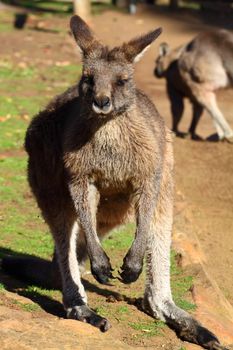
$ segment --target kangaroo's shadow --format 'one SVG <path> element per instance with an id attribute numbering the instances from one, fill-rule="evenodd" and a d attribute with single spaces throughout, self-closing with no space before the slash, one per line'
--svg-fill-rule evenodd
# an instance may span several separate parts
<path id="1" fill-rule="evenodd" d="M 60 276 L 59 275 L 54 288 L 53 284 L 54 276 L 51 276 L 52 262 L 48 260 L 39 258 L 33 255 L 19 253 L 7 248 L 0 247 L 0 257 L 1 261 L 0 278 L 0 283 L 3 284 L 5 289 L 9 291 L 28 298 L 39 305 L 43 310 L 57 317 L 65 318 L 66 316 L 61 302 L 58 301 L 49 296 L 42 294 L 39 289 L 33 288 L 27 288 L 30 286 L 36 286 L 50 290 L 61 290 L 61 285 L 59 285 Z M 111 297 L 117 300 L 123 300 L 129 304 L 133 304 L 137 306 L 137 302 L 135 298 L 131 298 L 112 290 L 101 287 L 85 279 L 81 279 L 87 292 L 99 294 L 107 299 Z M 37 269 L 31 280 L 31 278 L 19 275 L 14 261 L 14 267 L 15 271 L 11 268 L 9 273 L 4 270 L 4 261 L 7 259 L 17 259 L 17 266 L 20 267 L 20 262 L 25 262 L 29 265 L 30 263 L 30 268 L 29 272 L 33 271 L 33 268 Z M 38 270 L 39 270 L 45 273 L 44 280 L 36 280 Z"/>

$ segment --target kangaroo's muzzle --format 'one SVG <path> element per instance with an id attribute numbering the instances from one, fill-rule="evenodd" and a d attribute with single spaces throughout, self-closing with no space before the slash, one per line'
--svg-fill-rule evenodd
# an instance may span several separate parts
<path id="1" fill-rule="evenodd" d="M 112 103 L 109 97 L 107 96 L 95 96 L 94 100 L 93 98 L 92 108 L 95 113 L 100 114 L 109 114 L 112 110 Z"/>

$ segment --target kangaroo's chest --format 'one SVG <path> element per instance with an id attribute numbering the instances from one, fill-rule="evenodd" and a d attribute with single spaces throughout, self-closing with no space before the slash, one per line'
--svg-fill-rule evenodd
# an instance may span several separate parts
<path id="1" fill-rule="evenodd" d="M 83 177 L 87 177 L 96 184 L 100 191 L 110 195 L 120 190 L 130 189 L 132 185 L 141 182 L 154 171 L 156 162 L 156 146 L 151 135 L 141 130 L 140 126 L 131 126 L 114 123 L 107 123 L 109 124 L 97 131 L 90 141 L 76 151 L 71 152 L 66 155 L 66 164 L 73 176 L 78 178 Z"/>

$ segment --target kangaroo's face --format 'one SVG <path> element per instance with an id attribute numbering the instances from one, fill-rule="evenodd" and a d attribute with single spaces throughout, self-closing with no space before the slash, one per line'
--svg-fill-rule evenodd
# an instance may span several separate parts
<path id="1" fill-rule="evenodd" d="M 155 64 L 154 75 L 158 78 L 164 77 L 166 74 L 166 72 L 169 67 L 171 63 L 171 59 L 170 50 L 168 44 L 164 43 L 162 43 L 159 48 L 159 54 L 157 58 L 156 59 Z"/>
<path id="2" fill-rule="evenodd" d="M 112 114 L 116 115 L 128 109 L 133 103 L 135 94 L 134 92 L 135 88 L 133 78 L 133 65 L 126 62 L 123 56 L 121 62 L 116 58 L 114 56 L 114 52 L 106 50 L 104 53 L 104 57 L 99 57 L 95 59 L 91 58 L 91 57 L 84 59 L 83 72 L 79 87 L 81 95 L 85 96 L 85 99 L 88 104 L 96 114 L 103 117 Z"/>
<path id="3" fill-rule="evenodd" d="M 135 87 L 133 79 L 134 63 L 139 60 L 143 53 L 158 36 L 161 32 L 160 28 L 150 32 L 143 36 L 134 39 L 129 42 L 122 45 L 111 50 L 101 44 L 94 36 L 92 32 L 85 22 L 78 16 L 71 17 L 71 29 L 76 41 L 82 52 L 83 56 L 83 73 L 79 85 L 79 92 L 88 107 L 94 112 L 97 117 L 105 117 L 122 113 L 132 106 L 135 100 Z"/>

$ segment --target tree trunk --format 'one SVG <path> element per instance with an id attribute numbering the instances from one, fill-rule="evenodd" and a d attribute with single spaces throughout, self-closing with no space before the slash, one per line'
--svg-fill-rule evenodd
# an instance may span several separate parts
<path id="1" fill-rule="evenodd" d="M 91 7 L 90 0 L 73 0 L 74 8 L 74 13 L 78 15 L 83 18 L 83 19 L 88 21 L 90 19 L 91 15 Z"/>
<path id="2" fill-rule="evenodd" d="M 170 5 L 169 3 L 170 8 L 174 10 L 178 8 L 178 6 L 179 0 L 170 0 Z"/>

